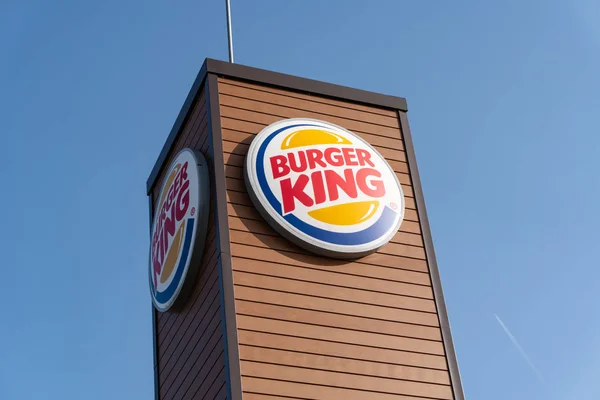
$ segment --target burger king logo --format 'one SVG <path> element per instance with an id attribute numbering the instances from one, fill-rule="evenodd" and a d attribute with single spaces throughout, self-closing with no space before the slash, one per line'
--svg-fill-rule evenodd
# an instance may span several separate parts
<path id="1" fill-rule="evenodd" d="M 341 258 L 355 258 L 373 252 L 388 242 L 398 230 L 403 219 L 404 209 L 404 198 L 401 186 L 393 170 L 382 156 L 364 140 L 344 128 L 326 122 L 310 119 L 289 119 L 274 123 L 261 131 L 251 143 L 245 163 L 245 180 L 251 199 L 261 214 L 276 231 L 305 249 L 324 255 Z"/>
<path id="2" fill-rule="evenodd" d="M 167 311 L 182 293 L 187 291 L 192 284 L 202 257 L 207 228 L 209 204 L 209 182 L 207 164 L 204 157 L 190 149 L 184 149 L 178 153 L 166 173 L 155 210 L 151 234 L 151 243 L 149 273 L 151 294 L 155 307 L 160 311 Z"/>

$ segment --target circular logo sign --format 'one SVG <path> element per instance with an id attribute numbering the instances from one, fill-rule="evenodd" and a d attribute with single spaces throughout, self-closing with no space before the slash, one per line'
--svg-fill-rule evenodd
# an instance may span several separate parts
<path id="1" fill-rule="evenodd" d="M 374 251 L 388 242 L 397 231 L 402 221 L 404 212 L 404 196 L 398 179 L 386 160 L 364 140 L 345 129 L 327 122 L 309 119 L 289 119 L 274 123 L 261 131 L 251 143 L 245 165 L 245 180 L 253 203 L 272 227 L 285 237 L 306 249 L 324 255 L 341 258 L 355 258 Z"/>
<path id="2" fill-rule="evenodd" d="M 209 205 L 207 164 L 204 157 L 190 149 L 184 149 L 179 152 L 166 172 L 155 210 L 151 233 L 150 264 L 149 268 L 151 293 L 155 307 L 160 311 L 167 311 L 184 290 L 186 279 L 192 281 L 201 261 L 206 235 Z"/>

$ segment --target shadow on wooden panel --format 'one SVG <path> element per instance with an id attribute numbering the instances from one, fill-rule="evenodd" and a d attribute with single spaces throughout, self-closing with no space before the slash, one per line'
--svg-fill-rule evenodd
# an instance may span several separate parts
<path id="1" fill-rule="evenodd" d="M 281 249 L 272 248 L 272 243 L 268 241 L 268 237 L 261 235 L 252 235 L 257 239 L 261 241 L 266 247 L 270 248 L 287 257 L 290 257 L 300 262 L 306 260 L 306 256 L 314 256 L 314 254 L 308 251 L 303 249 L 286 239 L 283 239 L 289 246 L 284 254 Z M 248 143 L 238 143 L 233 150 L 233 152 L 244 155 L 245 157 L 250 140 L 248 140 Z M 239 167 L 225 164 L 225 175 L 228 176 L 239 174 Z M 247 210 L 247 206 L 231 203 L 229 203 L 230 205 L 238 215 L 243 215 Z M 327 259 L 327 265 L 336 266 L 342 266 L 351 261 L 349 260 L 345 260 Z M 240 218 L 241 223 L 247 228 L 249 232 L 252 232 L 252 220 Z M 278 235 L 273 230 L 273 235 Z"/>
<path id="2" fill-rule="evenodd" d="M 249 231 L 251 235 L 262 243 L 266 247 L 280 254 L 285 258 L 291 258 L 299 262 L 305 262 L 307 256 L 316 257 L 313 253 L 299 247 L 288 240 L 280 236 L 273 231 L 275 235 L 288 245 L 285 250 L 274 247 L 272 242 L 273 236 L 261 235 L 252 233 L 252 223 L 257 221 L 241 218 L 239 220 Z M 330 266 L 343 266 L 354 260 L 340 260 L 329 258 L 328 260 L 320 259 L 320 263 Z M 230 203 L 231 207 L 237 212 L 243 212 L 244 206 Z"/>

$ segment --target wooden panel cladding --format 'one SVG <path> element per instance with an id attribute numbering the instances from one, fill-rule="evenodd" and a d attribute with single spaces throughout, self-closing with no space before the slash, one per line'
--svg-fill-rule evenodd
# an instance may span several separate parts
<path id="1" fill-rule="evenodd" d="M 319 112 L 326 110 L 331 110 L 334 105 L 333 114 L 338 113 L 341 115 L 348 115 L 355 118 L 358 117 L 362 121 L 373 122 L 377 120 L 377 116 L 382 116 L 387 118 L 378 120 L 387 122 L 388 126 L 399 128 L 396 112 L 391 110 L 366 106 L 354 103 L 315 96 L 308 95 L 282 89 L 265 86 L 258 86 L 240 81 L 227 80 L 224 84 L 221 93 L 262 101 L 273 104 L 273 100 L 277 100 L 285 102 L 291 99 L 296 99 L 300 100 L 306 110 L 311 110 Z M 234 88 L 229 88 L 228 85 L 249 89 L 250 90 L 244 91 Z"/>
<path id="2" fill-rule="evenodd" d="M 313 354 L 350 360 L 367 361 L 386 365 L 419 367 L 429 370 L 440 370 L 445 375 L 446 363 L 444 357 L 440 356 L 421 353 L 417 353 L 351 344 L 339 342 L 324 341 L 293 336 L 279 335 L 256 331 L 239 331 L 238 336 L 240 346 L 246 345 L 263 349 L 273 349 L 295 351 L 304 354 Z"/>
<path id="3" fill-rule="evenodd" d="M 328 356 L 277 349 L 260 348 L 244 345 L 240 345 L 240 357 L 242 361 L 253 362 L 262 362 L 271 364 L 293 366 L 321 370 L 342 372 L 376 377 L 428 382 L 445 385 L 449 384 L 449 377 L 444 371 L 375 362 Z"/>
<path id="4" fill-rule="evenodd" d="M 431 398 L 442 399 L 452 399 L 452 392 L 450 386 L 404 380 L 399 384 L 399 379 L 382 378 L 355 374 L 348 374 L 325 370 L 315 370 L 308 368 L 302 368 L 269 364 L 247 361 L 241 361 L 242 369 L 246 377 L 267 378 L 282 381 L 296 381 L 304 383 L 363 390 L 367 389 L 371 392 L 378 392 L 393 395 L 410 395 L 422 397 L 426 396 Z"/>
<path id="5" fill-rule="evenodd" d="M 376 399 L 453 399 L 452 389 L 419 215 L 399 119 L 395 111 L 219 77 L 218 88 L 230 245 L 243 396 L 244 400 L 293 399 L 351 400 Z M 388 244 L 372 254 L 353 261 L 342 261 L 312 255 L 281 237 L 263 220 L 250 201 L 243 178 L 244 159 L 251 141 L 266 126 L 282 119 L 299 117 L 319 119 L 342 126 L 365 139 L 389 162 L 403 188 L 406 202 L 405 219 L 399 231 Z"/>
<path id="6" fill-rule="evenodd" d="M 408 311 L 398 313 L 400 317 L 395 321 L 383 320 L 374 320 L 371 315 L 367 317 L 357 317 L 352 314 L 342 314 L 337 311 L 346 311 L 353 314 L 349 307 L 344 308 L 344 302 L 338 302 L 339 308 L 329 307 L 323 312 L 307 308 L 302 296 L 285 296 L 281 305 L 258 303 L 255 298 L 251 298 L 252 293 L 256 295 L 256 291 L 247 291 L 238 297 L 238 315 L 257 316 L 264 318 L 293 322 L 298 322 L 331 328 L 348 329 L 364 332 L 379 333 L 390 335 L 401 335 L 408 338 L 423 338 L 434 341 L 431 348 L 436 349 L 440 335 L 436 327 L 437 323 L 430 320 L 431 318 L 421 316 L 417 313 Z M 272 297 L 259 295 L 259 300 L 272 300 L 277 298 L 277 293 L 270 293 Z M 240 299 L 244 297 L 252 299 L 249 301 Z M 431 325 L 429 326 L 419 326 L 418 323 Z M 431 344 L 423 343 L 423 348 Z M 335 303 L 328 301 L 322 301 L 322 303 Z"/>
<path id="7" fill-rule="evenodd" d="M 203 399 L 209 400 L 226 398 L 225 378 L 224 343 L 222 332 L 222 316 L 220 300 L 220 288 L 218 276 L 218 262 L 219 252 L 215 224 L 214 193 L 211 197 L 211 208 L 204 256 L 192 292 L 181 309 L 160 313 L 156 311 L 156 347 L 158 394 L 160 400 Z M 183 148 L 187 147 L 203 152 L 210 164 L 213 160 L 209 137 L 208 115 L 204 90 L 202 91 L 191 108 L 181 131 L 172 148 L 151 194 L 154 200 L 158 197 L 164 173 L 174 156 Z"/>

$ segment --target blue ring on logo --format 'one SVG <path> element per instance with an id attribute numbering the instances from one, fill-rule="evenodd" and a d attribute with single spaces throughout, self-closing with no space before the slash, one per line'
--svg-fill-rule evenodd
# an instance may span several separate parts
<path id="1" fill-rule="evenodd" d="M 190 253 L 190 246 L 192 239 L 194 218 L 189 218 L 187 222 L 184 244 L 182 250 L 182 255 L 176 269 L 176 273 L 170 285 L 163 292 L 157 292 L 151 277 L 151 284 L 152 292 L 157 303 L 162 304 L 166 304 L 171 299 L 175 292 L 182 277 L 187 260 Z"/>
<path id="2" fill-rule="evenodd" d="M 273 209 L 289 223 L 296 228 L 314 238 L 322 241 L 328 243 L 340 245 L 359 245 L 369 243 L 381 237 L 394 226 L 397 213 L 386 205 L 382 213 L 376 222 L 369 227 L 361 231 L 349 233 L 344 233 L 328 231 L 309 224 L 301 220 L 293 214 L 288 214 L 283 217 L 281 204 L 277 199 L 271 190 L 267 182 L 264 166 L 264 156 L 266 148 L 273 139 L 281 132 L 292 128 L 306 126 L 311 126 L 323 128 L 323 126 L 310 124 L 296 124 L 281 128 L 275 131 L 266 138 L 261 145 L 257 153 L 257 160 L 256 164 L 257 178 L 262 191 Z"/>

